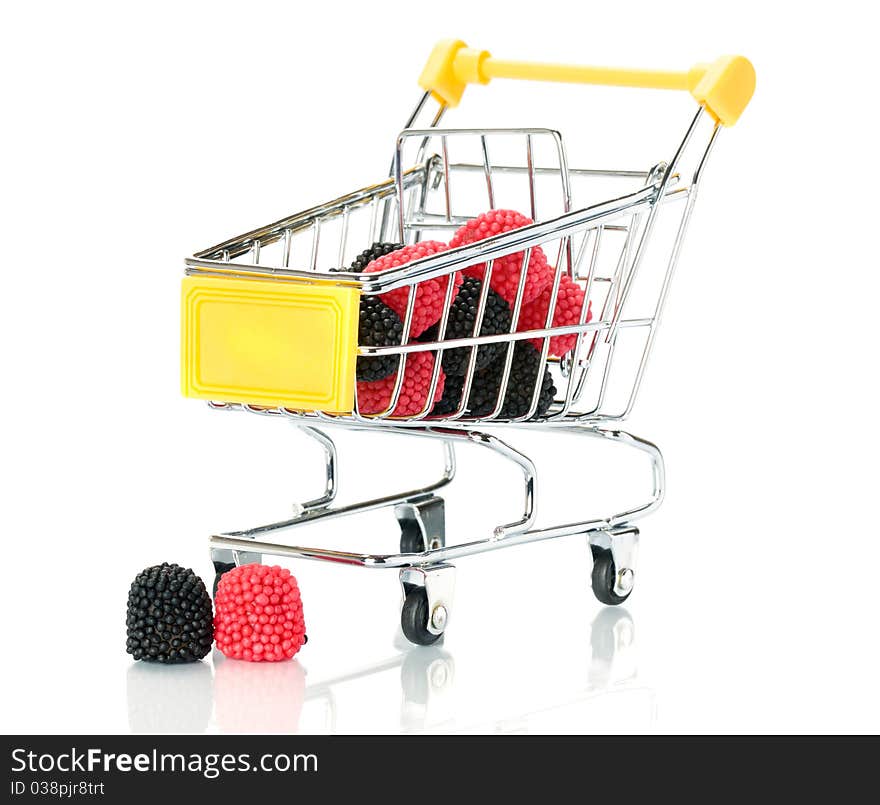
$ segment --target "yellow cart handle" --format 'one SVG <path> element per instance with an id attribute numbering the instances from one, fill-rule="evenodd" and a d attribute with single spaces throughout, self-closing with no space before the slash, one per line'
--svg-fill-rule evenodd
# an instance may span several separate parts
<path id="1" fill-rule="evenodd" d="M 752 97 L 755 87 L 755 71 L 749 60 L 742 56 L 723 56 L 711 64 L 699 64 L 687 71 L 662 71 L 523 62 L 493 58 L 489 52 L 470 48 L 461 40 L 443 40 L 435 46 L 419 79 L 420 86 L 440 102 L 449 106 L 457 106 L 466 86 L 472 83 L 486 84 L 493 78 L 499 78 L 679 90 L 687 90 L 718 122 L 731 127 L 738 119 Z"/>

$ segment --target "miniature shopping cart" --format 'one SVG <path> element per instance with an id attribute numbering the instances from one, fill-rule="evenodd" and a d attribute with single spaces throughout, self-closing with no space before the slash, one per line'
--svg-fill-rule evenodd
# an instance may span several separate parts
<path id="1" fill-rule="evenodd" d="M 633 590 L 638 532 L 634 523 L 661 505 L 665 468 L 657 446 L 616 428 L 630 414 L 640 387 L 705 164 L 722 126 L 734 125 L 754 92 L 755 72 L 745 57 L 733 56 L 680 73 L 523 63 L 498 59 L 453 40 L 436 45 L 419 81 L 424 93 L 397 139 L 389 178 L 206 249 L 187 259 L 183 283 L 182 382 L 185 395 L 207 400 L 213 409 L 238 410 L 289 421 L 324 447 L 327 491 L 320 497 L 298 505 L 291 519 L 211 537 L 211 556 L 218 576 L 239 564 L 258 562 L 266 554 L 376 568 L 397 568 L 404 593 L 401 623 L 406 638 L 419 645 L 435 643 L 447 627 L 453 592 L 453 560 L 472 554 L 574 534 L 586 536 L 593 556 L 592 587 L 600 602 L 619 605 Z M 698 104 L 682 139 L 666 160 L 632 171 L 570 168 L 561 134 L 545 128 L 440 128 L 445 111 L 458 105 L 467 84 L 489 82 L 492 77 L 689 91 Z M 649 501 L 625 511 L 549 527 L 536 528 L 537 476 L 533 461 L 494 434 L 502 427 L 551 430 L 568 436 L 607 440 L 639 450 L 650 459 L 654 489 Z M 438 440 L 446 458 L 442 477 L 430 485 L 344 506 L 337 505 L 337 453 L 329 433 L 335 426 Z M 447 545 L 441 488 L 454 481 L 456 444 L 486 447 L 514 463 L 523 472 L 523 514 L 481 536 Z M 400 551 L 392 554 L 364 554 L 278 542 L 281 532 L 326 520 L 387 507 L 393 510 L 400 527 Z M 378 272 L 344 271 L 354 256 L 374 242 L 418 243 L 432 238 L 447 241 L 457 228 L 488 209 L 515 209 L 527 214 L 534 223 Z M 446 337 L 455 284 L 447 279 L 444 306 L 435 337 L 420 341 L 409 337 L 418 284 L 481 265 L 485 273 L 471 336 Z M 357 343 L 359 307 L 363 299 L 409 287 L 401 343 L 383 347 Z M 513 414 L 503 406 L 517 342 L 539 343 L 541 364 L 550 366 L 557 392 L 549 408 L 538 409 L 543 376 L 537 371 L 529 405 Z M 481 335 L 493 265 L 513 255 L 523 263 L 507 333 Z M 355 381 L 357 359 L 392 355 L 398 367 L 386 409 L 365 413 Z M 539 248 L 554 269 L 545 326 L 518 329 L 530 257 Z M 501 344 L 502 368 L 496 404 L 477 413 L 467 405 L 480 347 Z M 414 413 L 395 415 L 408 362 L 427 350 L 436 356 L 424 405 Z M 468 350 L 460 404 L 441 414 L 432 413 L 444 351 Z M 553 323 L 563 276 L 584 289 L 580 319 L 562 326 Z M 560 335 L 575 336 L 576 346 L 562 357 L 552 358 L 549 341 Z"/>

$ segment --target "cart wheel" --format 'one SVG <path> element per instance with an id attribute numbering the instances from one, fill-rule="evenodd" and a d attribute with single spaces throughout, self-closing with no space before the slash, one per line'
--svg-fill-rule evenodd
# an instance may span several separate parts
<path id="1" fill-rule="evenodd" d="M 213 598 L 216 598 L 216 595 L 220 579 L 223 574 L 235 568 L 236 567 L 235 563 L 227 563 L 215 562 L 214 565 L 216 573 L 213 584 Z"/>
<path id="2" fill-rule="evenodd" d="M 614 588 L 617 572 L 611 550 L 593 547 L 593 566 L 591 582 L 594 594 L 601 603 L 608 605 L 618 605 L 627 600 L 631 591 L 622 596 L 617 593 Z"/>
<path id="3" fill-rule="evenodd" d="M 406 595 L 401 614 L 401 627 L 406 638 L 413 644 L 427 646 L 437 642 L 442 635 L 430 632 L 427 627 L 429 618 L 427 593 L 424 588 L 417 587 L 410 590 Z"/>
<path id="4" fill-rule="evenodd" d="M 420 529 L 416 523 L 403 523 L 401 526 L 400 549 L 400 553 L 421 553 L 425 551 L 425 545 L 424 538 Z"/>

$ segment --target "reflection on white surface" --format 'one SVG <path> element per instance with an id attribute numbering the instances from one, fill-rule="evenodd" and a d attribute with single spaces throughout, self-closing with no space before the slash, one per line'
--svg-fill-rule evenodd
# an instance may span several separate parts
<path id="1" fill-rule="evenodd" d="M 412 649 L 405 657 L 401 665 L 400 679 L 402 694 L 400 721 L 401 731 L 412 731 L 426 729 L 441 729 L 444 725 L 454 726 L 454 674 L 455 668 L 453 658 L 439 647 L 432 646 L 421 650 Z"/>
<path id="2" fill-rule="evenodd" d="M 212 678 L 211 665 L 203 661 L 177 665 L 165 665 L 140 661 L 134 663 L 128 668 L 126 679 L 129 725 L 133 733 L 201 733 L 208 729 L 212 712 Z"/>
<path id="3" fill-rule="evenodd" d="M 213 655 L 215 672 L 214 689 L 215 720 L 219 731 L 226 733 L 295 733 L 299 731 L 299 723 L 305 688 L 305 674 L 298 660 L 254 663 L 229 659 L 214 649 Z"/>
<path id="4" fill-rule="evenodd" d="M 306 671 L 297 659 L 281 663 L 251 663 L 227 659 L 215 650 L 213 654 L 213 678 L 209 663 L 165 667 L 139 662 L 129 667 L 127 679 L 129 722 L 133 732 L 202 732 L 209 728 L 212 712 L 214 728 L 224 733 L 367 732 L 535 732 L 608 730 L 616 724 L 637 729 L 649 727 L 654 718 L 654 691 L 638 683 L 634 621 L 625 608 L 601 608 L 589 627 L 589 648 L 577 685 L 558 689 L 551 672 L 543 685 L 538 679 L 535 697 L 509 697 L 493 703 L 483 712 L 473 704 L 491 692 L 492 680 L 504 673 L 517 671 L 511 657 L 498 656 L 497 667 L 486 667 L 484 660 L 472 663 L 470 676 L 456 678 L 456 661 L 444 646 L 412 647 L 399 634 L 393 643 L 399 651 L 383 662 L 306 684 Z"/>
<path id="5" fill-rule="evenodd" d="M 399 711 L 392 711 L 392 700 L 388 700 L 389 717 L 385 723 L 376 727 L 385 731 L 406 732 L 454 727 L 454 712 L 452 706 L 454 699 L 454 662 L 452 656 L 440 646 L 412 647 L 401 634 L 394 642 L 406 646 L 406 650 L 380 663 L 317 683 L 308 685 L 305 692 L 307 706 L 322 710 L 323 720 L 314 724 L 313 728 L 325 732 L 346 731 L 346 724 L 353 714 L 344 711 L 338 700 L 347 688 L 351 688 L 362 682 L 398 671 L 400 694 Z"/>
<path id="6" fill-rule="evenodd" d="M 637 680 L 637 657 L 635 647 L 635 628 L 633 619 L 627 611 L 620 607 L 604 607 L 598 612 L 590 627 L 590 640 L 591 656 L 588 675 L 588 690 L 599 691 Z"/>
<path id="7" fill-rule="evenodd" d="M 543 695 L 518 708 L 512 704 L 507 715 L 468 725 L 458 725 L 458 731 L 481 733 L 535 733 L 638 732 L 650 729 L 657 716 L 654 690 L 639 682 L 634 620 L 623 607 L 602 607 L 588 628 L 590 653 L 583 684 L 576 687 L 556 689 L 551 678 L 543 689 Z"/>

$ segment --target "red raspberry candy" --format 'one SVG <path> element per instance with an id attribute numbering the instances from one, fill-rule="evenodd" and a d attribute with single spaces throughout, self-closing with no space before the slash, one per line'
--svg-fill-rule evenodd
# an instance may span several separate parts
<path id="1" fill-rule="evenodd" d="M 293 658 L 305 641 L 305 628 L 301 598 L 296 580 L 286 568 L 256 564 L 235 567 L 221 577 L 215 597 L 214 634 L 217 647 L 226 657 L 256 662 L 272 662 Z"/>
<path id="2" fill-rule="evenodd" d="M 410 416 L 420 413 L 425 406 L 433 372 L 435 360 L 432 353 L 426 351 L 410 353 L 407 359 L 403 382 L 398 402 L 392 413 L 395 416 Z M 357 397 L 360 414 L 382 413 L 391 402 L 397 376 L 396 372 L 390 376 L 377 381 L 357 382 Z M 445 383 L 445 375 L 441 367 L 433 402 L 437 402 L 442 396 Z"/>
<path id="3" fill-rule="evenodd" d="M 531 219 L 515 211 L 509 210 L 491 210 L 464 224 L 455 234 L 450 244 L 450 248 L 471 244 L 480 240 L 517 229 L 533 223 Z M 512 306 L 515 301 L 522 266 L 523 252 L 518 252 L 494 260 L 490 286 Z M 523 304 L 527 304 L 538 297 L 552 279 L 552 268 L 548 266 L 545 254 L 540 247 L 534 247 L 530 253 L 526 283 L 523 294 Z M 485 262 L 464 268 L 463 275 L 483 280 L 485 273 Z"/>
<path id="4" fill-rule="evenodd" d="M 416 287 L 416 299 L 409 333 L 411 337 L 416 337 L 441 318 L 449 279 L 448 275 L 420 282 Z M 397 250 L 370 262 L 364 269 L 365 273 L 373 273 L 395 267 L 448 250 L 449 245 L 436 241 L 423 241 Z M 410 288 L 403 287 L 382 294 L 380 297 L 385 304 L 396 312 L 402 321 L 405 317 Z M 457 272 L 452 275 L 454 279 L 453 302 L 463 279 L 461 273 Z"/>
<path id="5" fill-rule="evenodd" d="M 562 326 L 579 324 L 585 290 L 564 273 L 560 280 L 552 326 Z M 517 329 L 520 332 L 545 328 L 552 289 L 552 282 L 538 298 L 528 305 L 522 307 Z M 561 357 L 575 348 L 578 334 L 567 334 L 551 337 L 548 355 Z M 543 347 L 543 338 L 529 339 L 539 352 Z M 592 321 L 591 302 L 587 311 L 586 322 Z"/>

